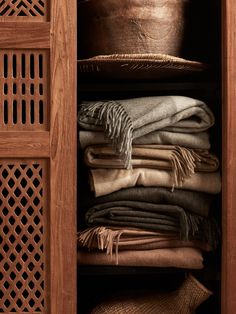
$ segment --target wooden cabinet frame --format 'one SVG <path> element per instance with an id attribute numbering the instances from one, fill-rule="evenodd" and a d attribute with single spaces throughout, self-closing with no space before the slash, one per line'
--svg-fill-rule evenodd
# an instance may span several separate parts
<path id="1" fill-rule="evenodd" d="M 20 179 L 27 178 L 26 169 L 40 180 L 40 175 L 36 167 L 44 167 L 45 176 L 40 184 L 45 184 L 45 188 L 43 205 L 46 209 L 44 226 L 47 230 L 42 236 L 45 243 L 45 251 L 43 252 L 45 279 L 46 284 L 43 289 L 44 301 L 42 311 L 26 311 L 29 313 L 76 314 L 76 178 L 76 38 L 76 0 L 52 0 L 32 1 L 32 6 L 19 7 L 10 0 L 4 0 L 0 6 L 0 53 L 4 55 L 16 54 L 19 58 L 28 53 L 48 53 L 47 66 L 48 75 L 44 82 L 47 92 L 47 101 L 44 110 L 47 114 L 44 119 L 44 123 L 24 123 L 24 119 L 30 119 L 26 114 L 20 123 L 6 123 L 7 119 L 1 124 L 4 118 L 3 106 L 5 99 L 9 117 L 17 115 L 14 108 L 7 107 L 7 100 L 13 102 L 15 98 L 3 97 L 4 84 L 12 84 L 10 79 L 0 78 L 1 93 L 0 128 L 0 165 L 8 172 L 4 178 L 4 169 L 0 173 L 1 183 L 7 185 L 7 191 L 0 190 L 2 200 L 9 204 L 8 193 L 15 193 L 9 185 L 7 177 L 14 175 L 13 186 L 18 185 L 28 199 L 28 205 L 21 205 L 21 213 L 33 201 L 15 173 L 20 172 Z M 222 75 L 223 97 L 222 111 L 223 137 L 222 149 L 223 159 L 222 168 L 223 179 L 222 234 L 223 238 L 222 251 L 222 314 L 235 314 L 236 308 L 236 174 L 236 124 L 236 2 L 232 0 L 222 0 Z M 3 216 L 5 230 L 10 229 L 6 234 L 0 234 L 8 246 L 12 246 L 15 251 L 15 242 L 11 243 L 7 235 L 10 231 L 14 237 L 17 219 L 8 213 Z M 16 313 L 25 313 L 23 306 L 15 297 L 9 295 L 10 306 L 6 300 L 6 295 L 10 289 L 5 287 L 1 289 L 5 294 L 5 305 L 0 302 L 0 309 L 10 308 L 3 313 L 11 313 L 11 307 L 16 309 Z M 7 270 L 0 270 L 1 274 L 6 282 L 6 276 L 12 274 Z M 4 249 L 1 245 L 0 250 L 1 255 L 7 256 L 9 249 Z M 17 282 L 13 279 L 8 279 L 13 291 Z M 8 266 L 12 269 L 16 267 L 16 263 L 11 261 Z M 20 214 L 21 220 L 25 217 L 29 222 L 30 218 Z M 18 116 L 17 122 L 24 113 L 24 109 Z M 11 209 L 17 210 L 12 200 Z M 19 219 L 18 224 L 24 229 L 23 223 Z M 16 78 L 15 83 L 24 84 Z M 22 241 L 23 250 L 27 248 Z M 11 92 L 15 94 L 13 85 Z M 39 94 L 38 98 L 34 101 L 40 101 Z M 28 279 L 21 279 L 25 283 Z M 24 100 L 21 94 L 20 101 Z M 37 217 L 35 212 L 32 217 Z"/>
<path id="2" fill-rule="evenodd" d="M 222 172 L 223 187 L 222 196 L 222 272 L 222 280 L 221 284 L 222 298 L 221 304 L 222 308 L 222 314 L 233 314 L 236 310 L 236 276 L 235 272 L 236 268 L 236 2 L 233 0 L 222 0 L 222 89 L 223 93 L 222 112 Z"/>
<path id="3" fill-rule="evenodd" d="M 0 225 L 0 277 L 1 281 L 0 294 L 0 312 L 10 314 L 10 313 L 75 314 L 77 289 L 76 282 L 76 152 L 77 135 L 76 72 L 76 0 L 15 0 L 5 0 L 0 2 L 0 107 Z"/>

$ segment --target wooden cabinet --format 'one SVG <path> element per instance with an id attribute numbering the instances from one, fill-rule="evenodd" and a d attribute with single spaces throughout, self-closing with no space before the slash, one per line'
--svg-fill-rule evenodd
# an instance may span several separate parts
<path id="1" fill-rule="evenodd" d="M 93 294 L 102 294 L 108 291 L 112 282 L 121 287 L 132 281 L 134 285 L 140 282 L 145 283 L 158 280 L 165 282 L 168 275 L 177 280 L 183 276 L 183 272 L 160 269 L 156 270 L 150 269 L 107 268 L 79 269 L 78 283 L 76 272 L 76 203 L 77 189 L 76 185 L 77 141 L 77 107 L 76 94 L 78 90 L 78 98 L 122 95 L 127 96 L 134 95 L 167 94 L 170 90 L 187 95 L 202 95 L 214 102 L 215 98 L 223 100 L 217 104 L 217 120 L 222 129 L 222 181 L 223 185 L 221 214 L 222 220 L 222 247 L 220 273 L 211 267 L 205 269 L 206 279 L 215 281 L 216 290 L 221 291 L 221 312 L 219 308 L 219 298 L 217 294 L 209 305 L 216 311 L 226 314 L 234 314 L 236 310 L 236 175 L 236 108 L 235 104 L 236 88 L 236 5 L 235 0 L 217 0 L 218 22 L 221 15 L 221 59 L 222 79 L 216 76 L 210 80 L 161 83 L 163 82 L 135 83 L 130 81 L 128 85 L 123 83 L 80 82 L 76 88 L 76 0 L 1 0 L 0 5 L 0 313 L 28 313 L 73 314 L 77 313 L 77 289 L 80 303 L 78 313 L 83 314 L 83 305 L 81 301 L 90 302 L 84 283 L 93 283 Z M 210 16 L 209 5 L 215 5 L 208 0 L 207 9 Z M 215 53 L 220 58 L 220 49 Z M 219 36 L 218 30 L 212 35 Z M 202 10 L 206 9 L 202 0 Z"/>
<path id="2" fill-rule="evenodd" d="M 52 313 L 57 314 L 76 313 L 76 185 L 76 12 L 76 2 L 61 0 L 2 0 L 0 4 L 0 145 L 0 313 Z"/>
<path id="3" fill-rule="evenodd" d="M 236 26 L 236 2 L 229 0 L 223 0 L 222 3 L 222 86 L 223 95 L 222 106 L 222 179 L 223 186 L 222 197 L 222 266 L 221 271 L 222 313 L 234 313 L 236 309 L 236 277 L 235 273 L 236 261 L 236 214 L 235 210 L 236 202 L 236 178 L 235 174 L 236 170 L 235 146 L 236 134 L 236 109 L 235 105 L 236 83 L 235 85 L 236 73 L 235 65 L 236 59 L 236 36 L 235 32 Z"/>
<path id="4" fill-rule="evenodd" d="M 198 313 L 222 313 L 233 314 L 236 310 L 235 282 L 236 244 L 236 221 L 235 200 L 236 191 L 235 172 L 236 163 L 235 159 L 236 117 L 234 99 L 236 90 L 235 75 L 236 40 L 235 36 L 236 6 L 234 1 L 224 0 L 220 1 L 201 1 L 195 2 L 198 9 L 194 18 L 196 25 L 194 36 L 198 33 L 198 40 L 192 45 L 199 48 L 196 54 L 211 65 L 211 74 L 195 80 L 182 80 L 157 81 L 154 77 L 152 81 L 111 81 L 104 83 L 100 80 L 83 82 L 81 73 L 78 84 L 78 99 L 105 99 L 121 97 L 134 97 L 139 96 L 177 94 L 204 99 L 211 107 L 216 117 L 216 125 L 211 135 L 213 149 L 217 152 L 222 164 L 222 197 L 217 198 L 213 211 L 216 216 L 221 227 L 221 244 L 219 248 L 206 262 L 206 267 L 201 274 L 205 281 L 211 282 L 215 295 L 199 308 Z M 118 289 L 131 288 L 140 289 L 140 281 L 143 286 L 154 285 L 159 281 L 163 286 L 167 280 L 179 280 L 184 274 L 183 272 L 164 269 L 146 269 L 114 267 L 80 267 L 78 269 L 78 278 L 79 303 L 79 312 L 86 312 L 86 303 L 106 296 L 117 285 Z M 209 42 L 205 41 L 205 46 L 201 44 L 201 36 L 204 37 L 205 31 L 210 33 Z M 202 15 L 208 19 L 207 30 L 202 27 Z M 89 292 L 89 299 L 85 298 Z"/>

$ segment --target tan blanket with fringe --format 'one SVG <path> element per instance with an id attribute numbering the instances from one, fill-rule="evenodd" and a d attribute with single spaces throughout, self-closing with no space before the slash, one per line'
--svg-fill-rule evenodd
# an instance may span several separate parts
<path id="1" fill-rule="evenodd" d="M 119 250 L 147 250 L 163 248 L 180 247 L 196 247 L 201 249 L 205 251 L 209 251 L 213 249 L 208 243 L 201 241 L 194 240 L 192 241 L 185 241 L 180 239 L 180 237 L 175 234 L 171 233 L 170 234 L 166 233 L 155 232 L 146 230 L 130 228 L 120 227 L 110 227 L 103 226 L 99 227 L 94 227 L 78 232 L 78 246 L 82 248 L 86 248 L 89 250 L 99 250 L 106 251 L 106 253 L 112 255 L 114 251 L 117 256 Z"/>
<path id="2" fill-rule="evenodd" d="M 140 250 L 136 251 L 134 250 L 120 251 L 118 258 L 114 255 L 110 256 L 102 252 L 90 252 L 79 250 L 78 253 L 78 261 L 79 265 L 109 265 L 132 266 L 159 267 L 171 267 L 191 269 L 203 269 L 203 259 L 202 254 L 200 250 L 195 248 L 189 248 L 185 247 L 183 248 L 166 248 L 150 250 Z"/>
<path id="3" fill-rule="evenodd" d="M 134 145 L 132 148 L 132 153 L 131 166 L 134 168 L 148 168 L 169 170 L 173 171 L 173 180 L 175 186 L 181 185 L 185 179 L 197 171 L 208 172 L 213 172 L 217 170 L 219 165 L 218 159 L 207 151 L 203 150 L 193 150 L 178 146 L 158 145 L 141 145 L 143 146 Z M 118 157 L 110 146 L 103 146 L 97 145 L 95 146 L 89 146 L 85 151 L 84 158 L 87 166 L 95 168 L 125 168 L 124 161 Z"/>
<path id="4" fill-rule="evenodd" d="M 176 182 L 171 171 L 145 168 L 135 168 L 130 170 L 122 169 L 91 169 L 89 178 L 92 191 L 94 191 L 96 197 L 108 194 L 121 189 L 137 186 L 152 186 L 169 188 L 173 190 L 174 187 L 184 189 L 213 194 L 218 194 L 221 190 L 221 177 L 219 172 L 198 172 L 185 179 L 181 184 L 175 185 Z"/>

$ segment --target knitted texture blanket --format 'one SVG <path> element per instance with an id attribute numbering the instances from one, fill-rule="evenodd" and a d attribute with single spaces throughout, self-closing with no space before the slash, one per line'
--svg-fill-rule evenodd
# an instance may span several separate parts
<path id="1" fill-rule="evenodd" d="M 186 178 L 191 176 L 195 171 L 212 172 L 217 170 L 219 165 L 218 159 L 213 155 L 209 154 L 209 152 L 204 150 L 193 150 L 178 146 L 158 145 L 146 145 L 138 146 L 132 146 L 132 155 L 131 164 L 132 168 L 147 168 L 171 170 L 173 174 L 173 186 L 181 186 L 185 179 Z M 90 167 L 99 168 L 124 168 L 125 166 L 123 160 L 118 157 L 110 146 L 101 146 L 97 145 L 87 147 L 84 156 L 86 165 Z"/>
<path id="2" fill-rule="evenodd" d="M 171 171 L 145 168 L 136 168 L 132 169 L 91 169 L 89 178 L 91 189 L 95 194 L 95 196 L 101 196 L 126 188 L 137 186 L 144 186 L 149 187 L 153 186 L 170 188 L 173 192 L 174 187 L 182 189 L 192 190 L 200 192 L 215 194 L 219 193 L 221 190 L 221 178 L 219 172 L 198 172 L 185 179 L 181 184 L 175 185 L 175 180 L 173 180 L 173 174 Z"/>
<path id="3" fill-rule="evenodd" d="M 190 133 L 181 133 L 165 131 L 153 131 L 143 136 L 133 139 L 133 144 L 138 145 L 154 144 L 161 145 L 165 144 L 170 145 L 176 145 L 190 148 L 195 149 L 202 149 L 209 150 L 211 146 L 208 132 Z M 84 130 L 79 130 L 79 144 L 80 148 L 84 149 L 88 146 L 102 144 L 108 144 L 109 140 L 105 136 L 104 132 Z"/>
<path id="4" fill-rule="evenodd" d="M 79 265 L 110 265 L 133 266 L 158 267 L 173 267 L 191 269 L 203 269 L 203 259 L 202 254 L 200 250 L 195 248 L 162 248 L 164 249 L 146 250 L 139 250 L 137 251 L 133 250 L 119 251 L 119 259 L 118 262 L 115 255 L 110 256 L 102 252 L 90 252 L 79 250 L 77 254 L 78 260 Z"/>
<path id="5" fill-rule="evenodd" d="M 94 102 L 82 103 L 79 113 L 79 123 L 81 128 L 89 130 L 103 130 L 106 136 L 113 145 L 117 154 L 124 160 L 126 167 L 130 167 L 132 144 L 133 139 L 143 136 L 158 130 L 162 130 L 181 133 L 193 133 L 202 132 L 206 130 L 214 124 L 214 117 L 211 111 L 204 102 L 187 97 L 179 96 L 160 96 L 158 97 L 149 97 L 115 101 Z"/>
<path id="6" fill-rule="evenodd" d="M 92 310 L 91 314 L 122 314 L 126 313 L 133 314 L 194 314 L 199 305 L 211 296 L 213 294 L 195 278 L 189 274 L 180 287 L 176 290 L 170 293 L 152 292 L 141 291 L 141 293 L 137 292 L 133 293 L 121 292 L 123 294 L 108 299 L 99 304 Z"/>
<path id="7" fill-rule="evenodd" d="M 181 207 L 185 210 L 202 216 L 207 217 L 213 200 L 213 195 L 209 194 L 192 191 L 176 189 L 172 192 L 168 188 L 148 187 L 133 187 L 131 188 L 123 189 L 104 196 L 99 197 L 95 197 L 90 195 L 86 198 L 86 208 L 92 207 L 92 206 L 100 204 L 104 204 L 110 202 L 129 201 L 159 204 L 175 205 Z"/>

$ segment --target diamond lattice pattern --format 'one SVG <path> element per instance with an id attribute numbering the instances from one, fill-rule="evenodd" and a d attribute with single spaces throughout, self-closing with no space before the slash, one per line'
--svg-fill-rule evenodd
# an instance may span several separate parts
<path id="1" fill-rule="evenodd" d="M 39 162 L 30 162 L 4 162 L 0 161 L 0 288 L 0 312 L 4 313 L 19 312 L 44 312 L 45 270 L 45 263 L 44 259 L 45 245 L 44 240 L 45 236 L 44 211 L 44 202 L 43 195 L 45 192 L 43 181 L 44 171 L 44 166 Z"/>
<path id="2" fill-rule="evenodd" d="M 31 17 L 41 17 L 45 15 L 45 0 L 0 0 L 0 17 L 14 16 Z"/>

